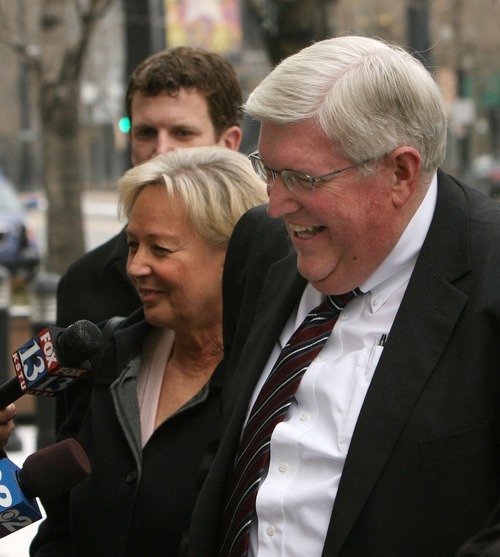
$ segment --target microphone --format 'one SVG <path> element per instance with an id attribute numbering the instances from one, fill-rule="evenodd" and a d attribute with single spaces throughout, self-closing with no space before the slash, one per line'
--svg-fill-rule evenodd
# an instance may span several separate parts
<path id="1" fill-rule="evenodd" d="M 25 394 L 32 394 L 42 396 L 53 396 L 66 387 L 76 379 L 83 377 L 90 371 L 90 363 L 88 359 L 99 351 L 104 341 L 102 331 L 92 322 L 81 319 L 66 329 L 51 326 L 44 329 L 18 349 L 12 353 L 12 359 L 17 376 L 0 386 L 0 408 L 3 408 Z"/>
<path id="2" fill-rule="evenodd" d="M 0 538 L 10 534 L 41 519 L 42 515 L 35 497 L 41 497 L 51 499 L 61 496 L 92 472 L 88 458 L 80 444 L 75 439 L 69 438 L 65 440 L 35 452 L 26 459 L 21 469 L 2 452 L 4 456 L 0 461 Z"/>

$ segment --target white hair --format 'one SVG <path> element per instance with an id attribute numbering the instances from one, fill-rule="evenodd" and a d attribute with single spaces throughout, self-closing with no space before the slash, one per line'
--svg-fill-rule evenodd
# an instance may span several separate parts
<path id="1" fill-rule="evenodd" d="M 447 122 L 445 101 L 433 77 L 420 61 L 401 48 L 376 39 L 356 36 L 345 36 L 317 42 L 284 60 L 272 71 L 250 95 L 244 107 L 247 114 L 259 121 L 288 125 L 311 119 L 315 120 L 327 137 L 338 144 L 342 154 L 355 163 L 384 155 L 403 145 L 411 146 L 418 150 L 422 157 L 423 172 L 433 173 L 444 159 L 446 148 Z"/>

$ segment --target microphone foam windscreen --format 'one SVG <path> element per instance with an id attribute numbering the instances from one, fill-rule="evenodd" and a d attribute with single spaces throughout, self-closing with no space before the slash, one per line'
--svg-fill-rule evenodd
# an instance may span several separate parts
<path id="1" fill-rule="evenodd" d="M 99 351 L 103 344 L 103 335 L 101 329 L 93 323 L 87 320 L 79 320 L 73 324 L 60 334 L 57 339 L 57 346 L 58 352 L 62 357 L 66 366 L 77 366 L 88 359 Z"/>
<path id="2" fill-rule="evenodd" d="M 28 498 L 39 497 L 50 499 L 56 498 L 66 492 L 83 479 L 90 474 L 91 468 L 90 463 L 85 452 L 81 446 L 75 439 L 69 438 L 33 453 L 25 461 L 22 468 L 18 473 L 18 478 L 22 491 Z"/>

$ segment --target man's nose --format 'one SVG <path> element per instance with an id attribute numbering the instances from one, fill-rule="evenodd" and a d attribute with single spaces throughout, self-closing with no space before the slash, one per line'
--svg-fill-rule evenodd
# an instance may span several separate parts
<path id="1" fill-rule="evenodd" d="M 175 141 L 171 138 L 167 131 L 163 130 L 160 130 L 157 135 L 155 155 L 166 153 L 171 151 L 175 149 L 176 147 Z"/>
<path id="2" fill-rule="evenodd" d="M 278 218 L 290 213 L 295 212 L 300 206 L 296 197 L 284 184 L 280 176 L 275 177 L 277 178 L 267 185 L 267 191 L 269 199 L 268 206 L 268 214 L 274 218 Z"/>

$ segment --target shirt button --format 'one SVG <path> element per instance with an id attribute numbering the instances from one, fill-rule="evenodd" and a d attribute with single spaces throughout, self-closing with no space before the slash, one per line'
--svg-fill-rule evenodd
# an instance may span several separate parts
<path id="1" fill-rule="evenodd" d="M 372 303 L 375 308 L 376 307 L 380 304 L 380 298 L 377 297 L 372 300 Z"/>
<path id="2" fill-rule="evenodd" d="M 126 478 L 127 483 L 132 483 L 136 481 L 138 476 L 137 472 L 135 471 L 130 473 L 129 473 Z"/>
<path id="3" fill-rule="evenodd" d="M 300 421 L 304 422 L 309 420 L 310 416 L 308 412 L 302 412 L 300 416 Z"/>
<path id="4" fill-rule="evenodd" d="M 283 473 L 287 472 L 288 470 L 288 464 L 285 462 L 284 462 L 279 465 L 279 471 Z"/>
<path id="5" fill-rule="evenodd" d="M 275 528 L 271 526 L 268 526 L 266 529 L 266 531 L 267 535 L 271 537 L 274 536 L 275 532 Z"/>

